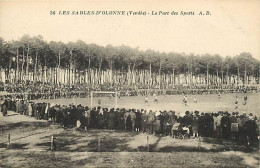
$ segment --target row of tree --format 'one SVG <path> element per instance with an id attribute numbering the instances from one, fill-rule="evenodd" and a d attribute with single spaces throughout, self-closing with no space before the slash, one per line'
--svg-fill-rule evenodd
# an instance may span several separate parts
<path id="1" fill-rule="evenodd" d="M 175 77 L 179 75 L 184 75 L 189 78 L 185 82 L 192 85 L 193 76 L 204 76 L 207 84 L 211 84 L 209 80 L 215 77 L 216 79 L 220 78 L 222 85 L 228 77 L 234 76 L 237 78 L 236 83 L 251 83 L 247 81 L 252 78 L 259 84 L 260 61 L 252 57 L 250 53 L 244 52 L 238 55 L 231 57 L 230 56 L 222 57 L 217 54 L 213 55 L 209 54 L 200 55 L 171 52 L 167 53 L 163 52 L 157 52 L 150 49 L 143 51 L 136 48 L 132 48 L 124 45 L 115 47 L 109 44 L 105 47 L 94 44 L 87 44 L 81 40 L 65 43 L 52 41 L 46 42 L 41 35 L 32 37 L 28 35 L 23 35 L 18 41 L 6 41 L 0 37 L 0 68 L 5 70 L 6 77 L 8 80 L 13 69 L 15 71 L 15 81 L 21 81 L 30 80 L 37 81 L 37 75 L 39 71 L 46 72 L 51 68 L 56 70 L 56 79 L 58 76 L 59 70 L 64 69 L 68 70 L 68 82 L 72 81 L 72 72 L 83 73 L 84 76 L 94 70 L 97 77 L 101 76 L 103 71 L 108 71 L 112 82 L 114 72 L 129 73 L 135 78 L 138 71 L 144 71 L 149 80 L 153 80 L 153 75 L 160 76 L 155 83 L 161 87 L 161 76 L 170 74 L 173 79 L 173 84 L 175 84 Z M 35 74 L 31 79 L 30 74 Z M 151 85 L 154 82 L 150 81 Z M 227 85 L 230 82 L 226 81 Z M 62 82 L 57 80 L 55 82 Z M 218 80 L 216 80 L 218 85 Z"/>

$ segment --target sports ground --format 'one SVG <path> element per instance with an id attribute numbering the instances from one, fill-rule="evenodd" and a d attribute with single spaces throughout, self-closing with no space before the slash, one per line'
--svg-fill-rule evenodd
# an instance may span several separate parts
<path id="1" fill-rule="evenodd" d="M 132 96 L 122 97 L 118 98 L 117 102 L 117 108 L 128 108 L 152 110 L 173 110 L 177 113 L 183 114 L 186 111 L 193 111 L 197 110 L 201 112 L 213 112 L 224 111 L 233 112 L 237 111 L 241 114 L 245 112 L 246 114 L 252 113 L 255 115 L 259 116 L 260 112 L 260 107 L 259 103 L 260 93 L 249 93 L 245 94 L 241 93 L 234 93 L 224 94 L 220 95 L 220 100 L 217 94 L 190 95 L 187 95 L 188 101 L 187 106 L 184 105 L 183 100 L 184 95 L 162 95 L 158 96 L 158 103 L 154 103 L 154 96 L 148 96 L 148 102 L 146 105 L 144 100 L 146 96 Z M 70 99 L 57 99 L 53 100 L 53 99 L 36 100 L 36 102 L 42 102 L 65 105 L 73 104 L 76 105 L 80 104 L 86 106 L 90 106 L 90 102 L 91 102 L 90 98 L 74 98 Z M 94 97 L 93 100 L 94 103 L 93 106 L 98 106 L 110 108 L 114 108 L 116 104 L 115 97 Z M 243 98 L 246 94 L 248 98 L 247 104 L 243 105 L 244 101 Z M 236 95 L 238 99 L 238 109 L 235 109 L 235 105 Z M 197 99 L 197 103 L 194 102 L 195 95 Z M 101 102 L 101 104 L 98 104 L 99 99 Z"/>
<path id="2" fill-rule="evenodd" d="M 21 115 L 14 112 L 8 111 L 8 116 L 4 118 L 0 113 L 0 167 L 163 167 L 203 167 L 258 167 L 260 159 L 258 148 L 248 148 L 228 140 L 215 139 L 211 138 L 191 139 L 186 140 L 174 139 L 168 136 L 165 137 L 150 135 L 143 133 L 106 130 L 100 130 L 78 131 L 75 129 L 69 129 L 65 130 L 59 125 L 52 125 L 49 121 L 37 120 Z M 234 103 L 237 95 L 239 103 L 238 110 L 240 112 L 253 113 L 259 116 L 259 93 L 247 94 L 248 98 L 248 104 L 243 106 L 243 98 L 244 94 L 225 94 L 219 99 L 217 95 L 196 95 L 198 102 L 194 104 L 193 99 L 195 95 L 188 95 L 188 107 L 182 103 L 183 95 L 167 95 L 158 96 L 159 101 L 158 104 L 153 102 L 153 96 L 148 97 L 150 103 L 144 104 L 144 96 L 122 97 L 118 99 L 118 108 L 125 108 L 147 109 L 158 110 L 174 110 L 178 113 L 182 113 L 188 110 L 191 111 L 198 110 L 201 112 L 209 112 L 226 111 L 233 112 L 235 109 Z M 36 100 L 58 104 L 75 104 L 90 105 L 90 98 L 73 98 L 75 99 L 51 100 Z M 95 103 L 100 99 L 102 107 L 115 107 L 115 98 L 103 97 L 104 98 L 95 98 Z M 52 135 L 54 136 L 56 149 L 52 152 L 50 149 Z M 11 143 L 7 148 L 8 133 L 11 135 Z"/>

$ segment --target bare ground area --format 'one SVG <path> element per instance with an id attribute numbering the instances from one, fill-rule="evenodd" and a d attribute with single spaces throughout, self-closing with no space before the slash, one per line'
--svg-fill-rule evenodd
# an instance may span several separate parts
<path id="1" fill-rule="evenodd" d="M 105 130 L 100 130 L 78 131 L 74 129 L 70 129 L 64 130 L 60 125 L 53 125 L 46 121 L 40 121 L 21 115 L 12 112 L 8 112 L 8 117 L 0 117 L 0 167 L 259 167 L 259 149 L 253 148 L 246 148 L 234 142 L 210 138 L 194 139 L 184 140 L 174 139 L 168 136 L 164 137 L 149 135 L 149 152 L 147 152 L 147 135 L 143 133 L 135 133 L 119 131 Z M 55 151 L 50 151 L 50 142 L 52 134 L 55 138 Z M 11 144 L 7 147 L 8 134 L 10 134 L 11 140 Z M 98 145 L 100 139 L 100 148 Z"/>

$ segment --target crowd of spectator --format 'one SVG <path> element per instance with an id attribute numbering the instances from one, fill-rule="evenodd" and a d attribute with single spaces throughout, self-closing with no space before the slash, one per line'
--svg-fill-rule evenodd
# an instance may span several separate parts
<path id="1" fill-rule="evenodd" d="M 143 132 L 149 134 L 153 134 L 161 136 L 170 136 L 174 138 L 180 138 L 179 133 L 184 132 L 189 138 L 191 137 L 196 138 L 200 136 L 205 137 L 211 137 L 229 139 L 240 142 L 246 145 L 254 144 L 258 144 L 259 130 L 260 123 L 258 118 L 251 113 L 247 115 L 246 113 L 240 114 L 237 112 L 232 112 L 232 113 L 220 111 L 215 113 L 205 113 L 197 111 L 186 111 L 185 115 L 181 116 L 173 111 L 157 111 L 141 109 L 128 109 L 122 108 L 113 109 L 103 108 L 99 106 L 93 108 L 85 107 L 80 104 L 76 106 L 72 104 L 67 106 L 63 105 L 44 103 L 35 103 L 30 101 L 19 99 L 10 99 L 8 98 L 2 101 L 1 110 L 4 116 L 6 116 L 8 110 L 11 110 L 29 117 L 33 117 L 38 120 L 45 120 L 62 125 L 64 129 L 76 127 L 78 130 L 101 129 L 106 129 L 137 132 Z"/>
<path id="2" fill-rule="evenodd" d="M 257 92 L 258 88 L 255 86 L 243 86 L 227 85 L 219 86 L 211 85 L 213 86 L 195 85 L 190 86 L 186 85 L 163 86 L 160 90 L 157 86 L 141 85 L 132 86 L 122 85 L 112 86 L 108 83 L 101 85 L 97 85 L 77 84 L 73 85 L 57 84 L 53 84 L 41 83 L 37 82 L 37 83 L 7 84 L 0 84 L 0 93 L 4 90 L 6 95 L 15 95 L 11 97 L 18 97 L 22 99 L 34 100 L 37 99 L 58 99 L 63 98 L 82 97 L 89 97 L 92 90 L 93 91 L 109 91 L 118 92 L 120 96 L 134 96 L 143 95 L 141 96 L 157 94 L 156 95 L 168 94 L 166 95 L 189 94 L 215 94 L 222 93 L 220 94 L 229 93 L 244 93 Z"/>

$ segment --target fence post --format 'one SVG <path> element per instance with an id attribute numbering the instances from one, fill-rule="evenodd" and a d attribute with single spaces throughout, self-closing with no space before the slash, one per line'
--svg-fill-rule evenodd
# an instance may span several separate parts
<path id="1" fill-rule="evenodd" d="M 199 151 L 201 148 L 201 136 L 199 136 L 198 147 Z"/>
<path id="2" fill-rule="evenodd" d="M 54 150 L 54 136 L 52 134 L 51 139 L 51 150 Z"/>
<path id="3" fill-rule="evenodd" d="M 98 137 L 98 152 L 100 152 L 100 137 Z"/>
<path id="4" fill-rule="evenodd" d="M 8 136 L 7 149 L 11 148 L 10 147 L 10 141 L 11 141 L 10 137 L 10 133 L 9 132 Z"/>
<path id="5" fill-rule="evenodd" d="M 149 136 L 147 136 L 147 152 L 149 152 Z"/>

